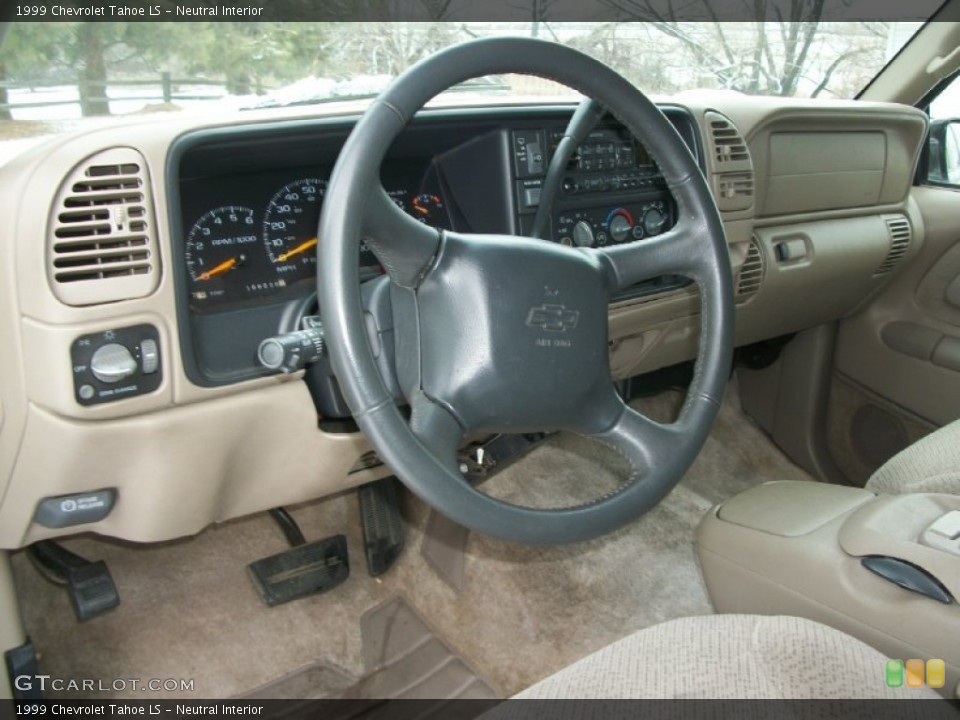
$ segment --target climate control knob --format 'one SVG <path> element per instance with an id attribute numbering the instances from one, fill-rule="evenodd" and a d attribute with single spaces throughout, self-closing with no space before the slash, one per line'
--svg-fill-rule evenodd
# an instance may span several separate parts
<path id="1" fill-rule="evenodd" d="M 98 348 L 94 353 L 90 361 L 90 369 L 95 378 L 105 383 L 116 383 L 134 374 L 137 370 L 137 363 L 126 346 L 118 343 L 109 343 Z"/>
<path id="2" fill-rule="evenodd" d="M 622 208 L 618 208 L 610 212 L 607 217 L 607 224 L 611 236 L 616 243 L 621 243 L 629 237 L 635 221 L 628 211 Z"/>
<path id="3" fill-rule="evenodd" d="M 667 219 L 663 212 L 656 208 L 651 208 L 645 212 L 642 220 L 644 231 L 647 236 L 659 235 L 663 230 Z"/>
<path id="4" fill-rule="evenodd" d="M 575 224 L 572 235 L 574 244 L 580 247 L 592 247 L 594 243 L 594 234 L 592 226 L 588 222 L 581 220 Z"/>

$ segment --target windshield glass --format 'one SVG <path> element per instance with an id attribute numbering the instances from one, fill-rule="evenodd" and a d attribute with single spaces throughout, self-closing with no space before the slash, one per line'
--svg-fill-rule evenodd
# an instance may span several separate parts
<path id="1" fill-rule="evenodd" d="M 570 45 L 596 57 L 652 95 L 669 95 L 696 88 L 712 88 L 751 94 L 825 98 L 853 98 L 921 26 L 921 22 L 678 22 L 662 20 L 647 22 L 498 22 L 366 23 L 168 22 L 13 23 L 0 55 L 0 162 L 41 138 L 87 123 L 131 114 L 192 110 L 222 113 L 252 108 L 310 104 L 377 95 L 392 77 L 433 51 L 472 38 L 506 34 L 538 37 Z M 478 79 L 452 89 L 457 101 L 476 103 L 495 98 L 540 97 L 570 94 L 569 90 L 545 80 L 517 75 Z"/>

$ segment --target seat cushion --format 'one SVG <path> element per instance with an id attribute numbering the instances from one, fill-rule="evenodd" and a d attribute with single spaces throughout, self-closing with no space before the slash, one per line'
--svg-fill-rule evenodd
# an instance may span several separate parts
<path id="1" fill-rule="evenodd" d="M 939 697 L 932 689 L 890 688 L 886 686 L 886 657 L 868 645 L 831 627 L 797 617 L 745 615 L 715 615 L 677 619 L 648 628 L 606 647 L 518 694 L 521 699 L 661 699 L 684 698 L 723 699 L 869 699 Z"/>
<path id="2" fill-rule="evenodd" d="M 960 420 L 956 420 L 914 443 L 887 461 L 867 482 L 866 488 L 874 492 L 890 494 L 919 493 L 935 493 L 960 494 Z"/>

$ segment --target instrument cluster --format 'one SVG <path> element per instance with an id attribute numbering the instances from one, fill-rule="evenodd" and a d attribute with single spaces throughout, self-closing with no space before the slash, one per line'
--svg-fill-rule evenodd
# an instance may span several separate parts
<path id="1" fill-rule="evenodd" d="M 184 241 L 183 251 L 191 310 L 202 313 L 230 309 L 269 297 L 281 300 L 308 292 L 315 286 L 318 252 L 323 244 L 317 232 L 329 172 L 301 169 L 288 171 L 271 171 L 219 178 L 214 182 L 199 183 L 183 195 Z M 442 229 L 450 229 L 450 221 L 435 173 L 430 168 L 398 166 L 384 169 L 382 183 L 398 206 L 420 221 Z M 366 246 L 361 246 L 359 262 L 361 275 L 374 275 L 383 272 L 376 258 Z"/>

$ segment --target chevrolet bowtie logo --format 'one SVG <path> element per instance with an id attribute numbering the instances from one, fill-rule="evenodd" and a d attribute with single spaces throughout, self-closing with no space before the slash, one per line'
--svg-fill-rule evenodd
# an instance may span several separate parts
<path id="1" fill-rule="evenodd" d="M 554 304 L 546 304 L 530 309 L 525 324 L 531 327 L 538 327 L 546 331 L 557 332 L 564 332 L 574 329 L 579 321 L 579 312 L 566 309 L 564 305 Z"/>

